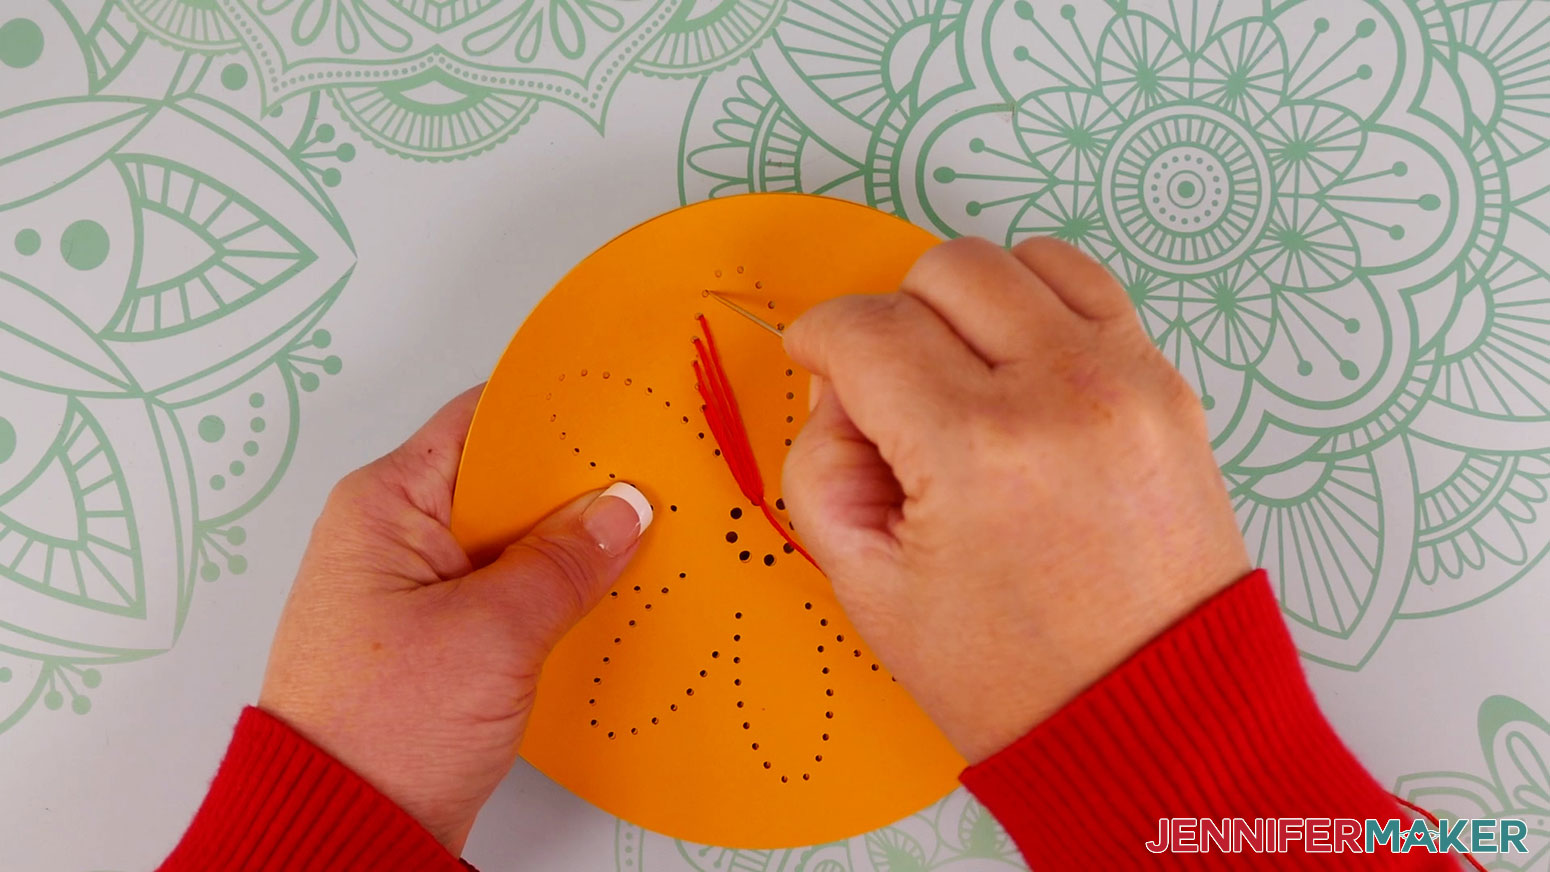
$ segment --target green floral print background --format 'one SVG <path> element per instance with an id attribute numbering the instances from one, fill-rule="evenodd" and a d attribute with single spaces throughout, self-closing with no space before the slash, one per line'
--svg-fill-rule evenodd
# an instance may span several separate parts
<path id="1" fill-rule="evenodd" d="M 1396 794 L 1454 820 L 1464 817 L 1523 820 L 1528 824 L 1527 856 L 1517 855 L 1491 864 L 1491 869 L 1518 872 L 1550 868 L 1550 765 L 1550 727 L 1545 718 L 1518 700 L 1503 696 L 1492 696 L 1480 704 L 1478 716 L 1480 744 L 1486 766 L 1483 776 L 1465 772 L 1423 772 L 1401 777 L 1394 789 Z"/>
<path id="2" fill-rule="evenodd" d="M 1545 92 L 1541 74 L 1550 56 L 1544 9 L 1534 4 L 1251 3 L 1063 4 L 1018 1 L 896 7 L 891 15 L 854 14 L 847 28 L 792 9 L 773 43 L 736 68 L 706 79 L 684 131 L 683 199 L 755 190 L 803 190 L 858 198 L 948 235 L 980 234 L 1011 244 L 1038 233 L 1066 238 L 1104 261 L 1125 283 L 1149 333 L 1199 391 L 1251 553 L 1274 574 L 1300 647 L 1313 660 L 1348 669 L 1365 663 L 1397 619 L 1436 615 L 1467 606 L 1514 581 L 1543 554 L 1550 528 L 1536 521 L 1545 496 L 1544 427 L 1550 396 L 1545 275 L 1523 252 L 1543 243 Z"/>
<path id="3" fill-rule="evenodd" d="M 116 664 L 168 652 L 198 613 L 199 587 L 284 562 L 247 553 L 245 517 L 270 497 L 292 462 L 311 395 L 345 366 L 330 345 L 353 325 L 328 316 L 358 266 L 351 215 L 333 204 L 369 149 L 380 179 L 447 165 L 474 176 L 508 164 L 513 136 L 551 137 L 565 114 L 584 120 L 583 134 L 622 154 L 634 146 L 610 136 L 610 116 L 632 114 L 681 127 L 677 154 L 660 154 L 656 171 L 677 177 L 677 195 L 657 208 L 753 191 L 805 191 L 866 202 L 947 236 L 978 234 L 1009 244 L 1044 233 L 1077 243 L 1121 277 L 1149 334 L 1198 391 L 1251 555 L 1272 572 L 1289 626 L 1313 670 L 1361 671 L 1400 624 L 1446 639 L 1449 618 L 1535 576 L 1550 539 L 1550 281 L 1538 259 L 1550 246 L 1550 4 L 1533 0 L 1152 0 L 117 0 L 13 0 L 0 9 L 0 737 L 25 718 L 109 717 L 92 700 Z M 1021 863 L 987 814 L 959 793 L 891 828 L 832 845 L 758 853 L 685 845 L 617 823 L 613 861 L 619 870 L 992 870 Z M 1441 753 L 1436 763 L 1489 770 L 1404 776 L 1395 789 L 1439 809 L 1534 817 L 1545 844 L 1547 727 L 1528 702 L 1493 695 L 1480 705 L 1480 755 Z M 616 99 L 623 85 L 649 79 L 676 98 L 643 104 Z M 1546 686 L 1512 688 L 1544 708 Z"/>

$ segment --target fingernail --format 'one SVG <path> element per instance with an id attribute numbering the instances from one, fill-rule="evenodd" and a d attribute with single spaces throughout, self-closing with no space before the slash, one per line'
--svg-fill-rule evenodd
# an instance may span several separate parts
<path id="1" fill-rule="evenodd" d="M 809 378 L 808 401 L 809 413 L 815 408 L 819 400 L 823 387 L 823 380 L 821 376 L 812 373 Z"/>
<path id="2" fill-rule="evenodd" d="M 611 555 L 619 555 L 629 551 L 653 520 L 653 510 L 648 500 L 638 489 L 624 482 L 616 482 L 600 494 L 584 511 L 581 517 L 582 525 L 604 551 Z"/>

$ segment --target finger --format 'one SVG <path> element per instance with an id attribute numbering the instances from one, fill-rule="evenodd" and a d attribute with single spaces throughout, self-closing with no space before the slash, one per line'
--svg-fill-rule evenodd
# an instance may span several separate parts
<path id="1" fill-rule="evenodd" d="M 642 534 L 652 521 L 653 509 L 642 493 L 631 485 L 619 481 L 602 492 L 584 495 L 543 520 L 521 539 L 506 548 L 495 561 L 459 581 L 460 590 L 483 606 L 504 613 L 508 624 L 547 651 L 604 596 L 637 549 Z"/>
<path id="2" fill-rule="evenodd" d="M 926 304 L 906 293 L 837 297 L 809 309 L 785 331 L 785 349 L 796 362 L 825 379 L 855 424 L 891 463 L 919 451 L 936 451 L 934 436 L 962 417 L 957 409 L 990 377 L 989 367 Z"/>
<path id="3" fill-rule="evenodd" d="M 819 565 L 835 577 L 849 577 L 854 567 L 863 563 L 875 566 L 880 556 L 891 553 L 894 542 L 891 529 L 900 517 L 905 492 L 874 444 L 855 426 L 826 382 L 819 382 L 812 409 L 786 458 L 783 473 L 783 493 L 790 516 Z"/>
<path id="4" fill-rule="evenodd" d="M 988 363 L 999 364 L 1028 358 L 1039 346 L 1039 336 L 1067 328 L 1073 321 L 1071 313 L 1051 289 L 1016 258 L 1002 248 L 984 239 L 967 237 L 940 244 L 920 257 L 901 283 L 901 290 L 922 299 L 944 320 Z"/>
<path id="5" fill-rule="evenodd" d="M 1101 264 L 1074 246 L 1052 237 L 1035 237 L 1020 243 L 1011 250 L 1012 256 L 1033 271 L 1072 311 L 1088 319 L 1101 321 L 1135 316 L 1133 304 L 1119 281 Z"/>
<path id="6" fill-rule="evenodd" d="M 398 489 L 415 508 L 445 525 L 449 523 L 453 490 L 466 439 L 478 401 L 483 389 L 482 384 L 465 391 L 447 403 L 405 442 L 375 464 L 381 467 L 376 472 Z"/>

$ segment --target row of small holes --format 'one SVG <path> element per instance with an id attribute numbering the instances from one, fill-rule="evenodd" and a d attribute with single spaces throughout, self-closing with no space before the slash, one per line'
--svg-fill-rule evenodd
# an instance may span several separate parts
<path id="1" fill-rule="evenodd" d="M 730 514 L 734 520 L 740 519 L 743 513 L 740 508 L 734 508 Z M 773 554 L 766 554 L 764 560 L 765 566 L 774 565 L 775 559 Z M 747 551 L 742 551 L 739 556 L 741 561 L 747 562 L 752 555 Z M 726 539 L 730 543 L 734 543 L 738 540 L 735 532 L 729 532 Z M 777 509 L 785 510 L 784 499 L 778 499 L 775 504 Z M 789 554 L 794 552 L 794 548 L 788 543 L 783 545 L 784 552 Z M 786 400 L 795 400 L 795 392 L 787 391 Z M 771 769 L 773 764 L 769 761 L 763 761 L 764 769 Z M 733 634 L 734 643 L 741 642 L 741 634 Z M 788 415 L 785 419 L 787 424 L 794 423 L 794 416 Z M 802 779 L 807 782 L 811 777 L 810 773 L 802 773 Z M 711 651 L 712 659 L 719 659 L 719 651 Z M 740 664 L 741 656 L 733 656 L 733 664 Z M 701 669 L 700 678 L 708 677 L 708 670 Z M 751 722 L 743 721 L 743 729 L 751 729 Z M 686 695 L 693 696 L 694 688 L 686 688 Z M 734 686 L 741 686 L 741 678 L 734 678 Z M 790 779 L 785 775 L 781 775 L 781 783 L 787 783 Z M 794 370 L 788 368 L 785 373 L 788 377 L 794 375 Z M 826 711 L 826 718 L 832 719 L 835 714 L 831 711 Z M 605 371 L 601 376 L 605 379 L 611 378 L 611 373 Z M 627 386 L 633 384 L 632 379 L 626 378 L 623 383 Z M 737 700 L 737 708 L 743 708 L 745 703 L 741 700 Z M 681 416 L 682 423 L 690 423 L 688 416 Z M 713 451 L 713 455 L 719 457 L 722 451 L 718 448 Z M 670 504 L 669 510 L 675 513 L 679 507 Z M 651 724 L 659 724 L 659 718 L 651 717 Z M 825 733 L 821 735 L 824 742 L 829 740 L 829 734 Z M 771 309 L 775 308 L 775 301 L 769 301 L 767 305 Z M 632 735 L 638 734 L 638 728 L 632 727 L 630 731 Z M 698 432 L 697 438 L 705 439 L 705 432 Z M 742 612 L 734 614 L 734 619 L 742 619 Z M 588 376 L 588 371 L 584 369 L 579 373 L 583 377 Z M 677 712 L 677 704 L 672 704 L 669 710 Z M 821 754 L 815 756 L 815 761 L 821 762 L 823 758 Z M 671 402 L 664 400 L 664 407 L 671 408 Z M 826 689 L 826 695 L 833 696 L 833 689 Z M 792 445 L 792 440 L 788 438 L 784 440 L 787 446 Z M 755 742 L 751 744 L 754 750 L 759 749 L 759 744 Z M 615 733 L 611 731 L 607 734 L 610 739 L 615 738 Z M 629 626 L 635 626 L 637 621 L 629 620 Z M 652 388 L 646 387 L 646 393 L 653 393 Z M 594 679 L 595 683 L 601 683 L 601 677 Z M 652 606 L 648 603 L 644 606 L 648 611 Z M 619 594 L 615 591 L 610 594 L 616 598 Z M 621 642 L 621 638 L 615 637 L 615 643 Z M 738 267 L 737 272 L 742 273 L 744 268 Z M 669 590 L 663 587 L 662 591 L 665 595 Z M 605 657 L 602 662 L 609 663 L 609 658 Z M 589 462 L 592 467 L 596 467 L 596 462 Z M 680 578 L 686 577 L 686 573 L 680 573 Z M 716 273 L 718 279 L 721 275 L 719 269 Z M 756 283 L 755 287 L 762 287 L 762 283 Z M 580 454 L 580 449 L 576 448 L 574 453 Z M 561 374 L 559 378 L 562 382 L 565 376 Z M 640 587 L 636 586 L 635 590 L 639 593 Z M 860 657 L 858 649 L 854 655 Z M 560 438 L 565 439 L 563 431 Z M 557 419 L 551 416 L 551 422 Z M 811 608 L 811 604 L 807 603 L 807 608 Z M 878 668 L 874 663 L 873 670 Z M 829 671 L 825 666 L 824 673 Z M 597 720 L 591 723 L 596 726 Z"/>
<path id="2" fill-rule="evenodd" d="M 788 391 L 786 394 L 786 400 L 794 400 L 795 396 L 794 392 Z M 784 444 L 789 447 L 793 444 L 792 438 L 788 437 L 784 439 Z M 786 377 L 790 377 L 794 375 L 794 369 L 788 368 L 785 372 Z M 787 423 L 791 423 L 793 419 L 791 416 L 787 416 Z"/>
<path id="3" fill-rule="evenodd" d="M 666 595 L 670 593 L 670 587 L 663 586 L 660 590 L 661 594 Z M 660 721 L 659 717 L 653 716 L 650 720 L 651 725 L 657 725 Z M 638 727 L 630 727 L 630 735 L 638 735 L 639 731 Z M 630 627 L 638 626 L 636 619 L 631 619 L 626 623 Z M 611 664 L 611 657 L 605 655 L 602 659 L 603 664 Z M 610 598 L 617 599 L 620 593 L 616 590 L 610 592 Z M 612 739 L 616 737 L 616 731 L 607 731 L 607 738 Z M 670 712 L 675 712 L 679 709 L 675 702 L 669 706 Z M 637 593 L 642 592 L 642 586 L 636 584 L 632 590 Z M 613 640 L 614 644 L 622 644 L 622 637 L 616 636 Z M 704 678 L 708 676 L 707 670 L 700 670 L 700 677 Z M 692 687 L 686 689 L 686 695 L 692 696 L 694 692 Z M 595 719 L 591 719 L 590 726 L 597 727 L 599 722 Z M 601 677 L 597 675 L 594 679 L 594 684 L 601 684 Z M 678 578 L 683 579 L 687 578 L 687 572 L 680 572 Z M 652 603 L 646 603 L 643 608 L 649 611 L 652 607 Z M 596 698 L 588 699 L 589 705 L 596 705 Z"/>
<path id="4" fill-rule="evenodd" d="M 767 759 L 762 761 L 762 768 L 770 771 L 773 767 L 773 762 Z M 758 752 L 761 746 L 759 742 L 753 741 L 750 745 L 751 750 Z M 811 781 L 811 773 L 803 772 L 800 777 L 804 781 Z M 743 720 L 742 727 L 745 731 L 751 729 L 751 722 Z M 789 775 L 781 774 L 780 779 L 782 783 L 789 783 Z M 741 620 L 743 616 L 741 612 L 735 612 L 733 620 Z M 744 707 L 743 700 L 738 700 L 735 705 L 740 709 Z M 732 637 L 735 643 L 741 640 L 740 634 L 736 634 Z M 815 762 L 822 762 L 823 756 L 820 754 L 815 756 Z M 741 686 L 741 679 L 734 679 L 734 686 Z M 740 657 L 734 657 L 734 663 L 740 662 Z M 828 734 L 824 734 L 823 739 L 828 740 Z M 832 712 L 828 712 L 827 716 L 832 717 Z"/>
<path id="5" fill-rule="evenodd" d="M 650 718 L 652 726 L 661 723 L 658 715 Z M 625 378 L 622 383 L 626 386 L 633 386 L 633 378 Z M 630 735 L 638 735 L 639 727 L 630 727 Z M 669 712 L 678 711 L 678 704 L 669 704 Z M 601 375 L 604 380 L 611 378 L 611 373 L 605 370 Z M 614 731 L 607 731 L 607 738 L 612 739 L 618 734 Z M 677 504 L 669 505 L 669 511 L 676 513 L 678 509 Z M 581 369 L 580 377 L 587 377 L 590 372 L 586 369 Z M 691 687 L 686 689 L 686 696 L 692 696 L 695 690 Z M 646 394 L 654 394 L 654 389 L 648 385 L 645 389 Z M 627 626 L 633 627 L 637 625 L 637 620 L 630 619 Z M 610 591 L 610 597 L 618 598 L 618 591 Z M 595 728 L 599 722 L 593 718 L 589 724 Z M 605 664 L 611 663 L 611 658 L 605 656 L 602 661 Z M 580 455 L 582 449 L 578 447 L 573 449 L 573 453 Z M 707 670 L 700 670 L 700 677 L 707 677 Z M 617 645 L 622 642 L 622 637 L 615 637 L 614 641 Z M 643 608 L 649 611 L 653 605 L 647 602 Z M 666 595 L 670 590 L 664 586 L 660 591 Z M 589 461 L 589 466 L 593 468 L 597 466 L 596 461 Z M 594 678 L 594 684 L 601 684 L 601 677 Z M 680 571 L 679 579 L 686 578 L 687 574 Z M 664 407 L 671 407 L 671 401 L 664 401 Z M 561 440 L 566 439 L 566 434 L 563 430 L 560 435 Z M 556 422 L 557 416 L 551 415 L 550 422 Z M 609 472 L 609 479 L 616 478 L 616 474 Z M 589 704 L 596 704 L 596 699 L 589 699 Z M 634 590 L 640 593 L 641 587 L 636 585 Z M 558 380 L 563 381 L 565 376 L 562 372 Z M 552 394 L 546 394 L 546 400 L 552 399 Z M 685 416 L 681 419 L 687 424 L 689 418 Z"/>

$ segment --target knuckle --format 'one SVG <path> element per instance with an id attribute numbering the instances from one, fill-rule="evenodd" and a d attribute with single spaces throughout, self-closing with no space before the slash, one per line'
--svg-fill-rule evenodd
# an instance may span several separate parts
<path id="1" fill-rule="evenodd" d="M 814 470 L 819 466 L 814 462 L 818 446 L 818 438 L 806 429 L 797 435 L 783 461 L 781 479 L 781 486 L 790 504 L 794 496 L 800 503 L 800 497 L 806 494 L 814 484 Z"/>
<path id="2" fill-rule="evenodd" d="M 865 298 L 853 307 L 845 327 L 845 339 L 853 348 L 874 350 L 896 339 L 900 332 L 900 326 L 910 317 L 903 294 L 892 293 Z"/>
<path id="3" fill-rule="evenodd" d="M 1076 341 L 1039 364 L 1038 370 L 1022 370 L 987 396 L 967 397 L 948 428 L 962 439 L 969 467 L 964 474 L 981 474 L 984 480 L 1014 482 L 1020 486 L 1049 475 L 1049 468 L 1036 468 L 1054 459 L 1092 456 L 1121 457 L 1124 469 L 1139 470 L 1172 463 L 1187 442 L 1204 444 L 1207 432 L 1204 410 L 1187 380 L 1153 346 L 1117 348 L 1094 335 L 1089 341 Z"/>
<path id="4" fill-rule="evenodd" d="M 380 461 L 376 461 L 371 464 L 355 469 L 341 478 L 334 486 L 327 497 L 326 504 L 330 509 L 351 508 L 370 503 L 371 497 L 379 488 L 379 476 L 376 468 Z"/>
<path id="5" fill-rule="evenodd" d="M 1172 368 L 1160 361 L 1155 371 L 1146 378 L 1134 382 L 1128 391 L 1131 396 L 1122 438 L 1138 459 L 1149 458 L 1155 463 L 1169 462 L 1183 444 L 1190 443 L 1204 443 L 1208 437 L 1204 410 L 1188 382 Z"/>
<path id="6" fill-rule="evenodd" d="M 355 519 L 378 520 L 394 516 L 406 503 L 401 477 L 391 456 L 387 455 L 349 473 L 339 480 L 331 491 L 325 504 L 325 514 L 343 513 Z"/>
<path id="7" fill-rule="evenodd" d="M 1195 390 L 1182 376 L 1175 373 L 1167 379 L 1161 392 L 1164 405 L 1171 417 L 1187 428 L 1190 433 L 1203 437 L 1207 436 L 1209 430 L 1205 410 Z"/>
<path id="8" fill-rule="evenodd" d="M 859 342 L 874 343 L 886 338 L 889 324 L 893 324 L 902 295 L 897 293 L 842 296 L 817 304 L 802 315 L 787 329 L 784 339 L 786 350 L 796 362 L 810 368 L 822 363 L 824 369 L 842 363 L 853 353 Z"/>
<path id="9" fill-rule="evenodd" d="M 1039 260 L 1054 251 L 1069 247 L 1058 240 L 1047 236 L 1033 236 L 1018 243 L 1009 250 L 1021 260 Z"/>
<path id="10" fill-rule="evenodd" d="M 445 449 L 439 446 L 426 444 L 421 440 L 412 440 L 377 461 L 384 467 L 383 484 L 402 499 L 426 514 L 437 515 L 444 511 L 450 511 L 450 482 L 446 482 L 436 471 L 442 465 Z"/>
<path id="11" fill-rule="evenodd" d="M 937 246 L 934 250 L 958 258 L 966 258 L 970 259 L 988 256 L 998 256 L 1003 252 L 1003 248 L 986 238 L 977 236 L 965 236 L 949 240 Z"/>
<path id="12" fill-rule="evenodd" d="M 542 589 L 557 597 L 570 614 L 582 614 L 591 601 L 587 593 L 596 574 L 594 546 L 573 537 L 538 534 L 532 534 L 509 547 L 519 551 L 525 559 L 522 564 L 531 566 L 534 573 L 543 580 Z"/>
<path id="13" fill-rule="evenodd" d="M 1057 238 L 1046 236 L 1035 236 L 1022 241 L 1011 248 L 1012 255 L 1030 269 L 1037 271 L 1045 269 L 1068 272 L 1079 269 L 1084 274 L 1090 271 L 1101 270 L 1097 262 L 1077 247 Z"/>
<path id="14" fill-rule="evenodd" d="M 1088 260 L 1093 291 L 1090 295 L 1090 306 L 1094 316 L 1102 322 L 1120 325 L 1145 339 L 1145 335 L 1136 306 L 1125 286 L 1110 272 L 1101 265 L 1079 253 L 1082 258 Z"/>
<path id="15" fill-rule="evenodd" d="M 1184 419 L 1203 418 L 1204 409 L 1193 387 L 1184 376 L 1150 340 L 1143 336 L 1139 340 L 1139 367 L 1140 379 L 1146 394 L 1154 400 L 1157 407 L 1170 416 Z"/>
<path id="16" fill-rule="evenodd" d="M 382 468 L 383 477 L 387 480 L 399 485 L 414 478 L 417 472 L 423 469 L 428 461 L 433 461 L 435 452 L 433 448 L 422 448 L 418 439 L 411 439 L 383 456 L 377 462 Z"/>
<path id="17" fill-rule="evenodd" d="M 1157 393 L 1167 409 L 1185 417 L 1193 417 L 1204 410 L 1193 388 L 1183 376 L 1170 367 L 1163 373 L 1161 389 Z"/>
<path id="18" fill-rule="evenodd" d="M 1003 248 L 984 238 L 971 236 L 957 238 L 940 243 L 919 256 L 905 283 L 927 284 L 944 276 L 960 272 L 966 264 L 1001 255 Z"/>

